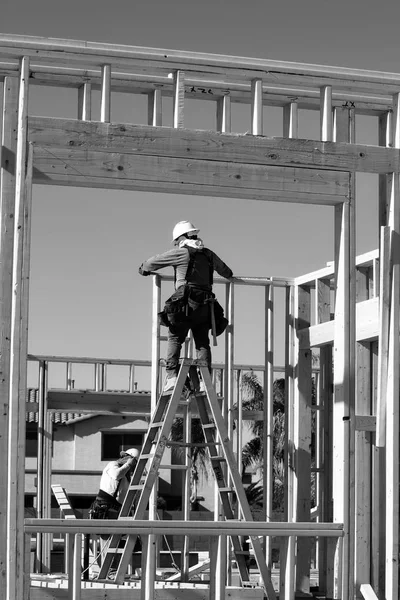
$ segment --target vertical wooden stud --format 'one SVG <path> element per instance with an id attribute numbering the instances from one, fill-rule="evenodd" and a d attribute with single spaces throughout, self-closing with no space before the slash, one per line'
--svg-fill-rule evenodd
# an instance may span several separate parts
<path id="1" fill-rule="evenodd" d="M 294 462 L 295 458 L 294 437 L 294 370 L 295 336 L 294 291 L 294 285 L 286 288 L 285 307 L 285 428 L 285 497 L 284 501 L 285 511 L 285 518 L 287 522 L 293 522 L 295 518 L 294 495 Z M 280 596 L 285 600 L 293 600 L 295 584 L 294 576 L 295 572 L 295 538 L 291 536 L 283 540 L 280 553 Z"/>
<path id="2" fill-rule="evenodd" d="M 310 347 L 300 348 L 297 343 L 297 350 L 296 354 L 297 360 L 294 417 L 295 463 L 294 497 L 296 521 L 310 521 L 311 495 L 311 400 L 312 393 L 311 382 L 311 351 Z M 308 594 L 310 590 L 310 552 L 311 546 L 309 538 L 297 538 L 296 592 Z M 310 298 L 310 290 L 306 287 L 297 287 L 295 311 L 298 331 L 310 326 L 311 311 Z"/>
<path id="3" fill-rule="evenodd" d="M 350 200 L 335 209 L 335 315 L 334 338 L 334 388 L 335 392 L 334 415 L 334 479 L 333 483 L 334 499 L 334 521 L 343 523 L 344 533 L 342 548 L 342 556 L 337 556 L 336 570 L 338 582 L 342 589 L 342 600 L 352 597 L 351 592 L 354 581 L 352 566 L 354 559 L 352 548 L 354 541 L 353 531 L 354 523 L 350 518 L 351 493 L 352 465 L 354 458 L 351 454 L 354 420 L 350 423 L 354 410 L 354 369 L 355 329 L 354 266 L 355 262 L 354 251 L 354 203 L 351 193 L 352 185 L 350 176 L 349 183 Z"/>
<path id="4" fill-rule="evenodd" d="M 15 160 L 17 148 L 18 94 L 18 79 L 13 77 L 6 77 L 3 86 L 3 105 L 2 144 L 0 182 L 0 207 L 1 213 L 0 220 L 1 224 L 0 237 L 0 283 L 1 291 L 0 314 L 0 371 L 2 375 L 0 379 L 0 413 L 2 417 L 0 421 L 0 451 L 2 458 L 2 465 L 0 481 L 0 504 L 3 514 L 7 514 L 8 490 L 8 440 L 10 389 L 10 352 L 13 256 L 15 186 Z M 7 519 L 3 516 L 0 520 L 0 599 L 5 600 L 7 592 Z"/>
<path id="5" fill-rule="evenodd" d="M 158 386 L 159 365 L 160 357 L 160 327 L 158 315 L 161 309 L 161 280 L 159 275 L 153 276 L 153 294 L 152 321 L 153 325 L 152 336 L 152 355 L 151 378 L 151 414 L 153 415 L 157 404 L 159 391 Z M 156 561 L 156 535 L 149 533 L 148 540 L 146 567 L 146 578 L 144 586 L 144 596 L 145 600 L 154 600 Z M 158 480 L 156 480 L 151 493 L 149 501 L 149 520 L 157 520 L 157 514 Z"/>
<path id="6" fill-rule="evenodd" d="M 363 582 L 370 580 L 371 564 L 371 522 L 372 518 L 371 507 L 371 494 L 372 490 L 371 471 L 371 432 L 361 431 L 355 431 L 355 459 L 357 467 L 355 525 L 357 533 L 355 540 L 355 575 L 356 589 Z M 371 344 L 367 342 L 358 342 L 356 348 L 356 415 L 370 415 L 372 407 L 371 370 Z M 368 300 L 369 296 L 369 277 L 367 271 L 359 269 L 357 273 L 357 302 Z"/>
<path id="7" fill-rule="evenodd" d="M 102 66 L 102 74 L 101 97 L 101 111 L 100 118 L 101 122 L 109 123 L 111 119 L 111 67 L 108 63 Z"/>
<path id="8" fill-rule="evenodd" d="M 173 73 L 174 87 L 174 92 L 173 115 L 173 128 L 184 128 L 184 111 L 185 89 L 184 90 L 185 75 L 183 71 L 177 71 Z"/>
<path id="9" fill-rule="evenodd" d="M 378 361 L 378 380 L 376 418 L 376 446 L 384 448 L 386 444 L 386 408 L 388 365 L 389 320 L 390 308 L 390 294 L 391 290 L 390 281 L 391 271 L 392 267 L 391 262 L 391 228 L 387 226 L 380 228 L 380 275 L 379 298 L 379 338 Z"/>
<path id="10" fill-rule="evenodd" d="M 398 173 L 392 173 L 389 182 L 389 202 L 387 210 L 388 225 L 391 229 L 392 244 L 391 249 L 392 254 L 391 261 L 392 268 L 391 281 L 390 317 L 388 355 L 386 422 L 386 558 L 385 581 L 385 594 L 387 598 L 396 597 L 398 593 L 399 535 L 399 469 L 398 463 L 399 451 L 399 380 L 398 367 L 400 358 L 399 347 L 399 321 L 400 311 L 399 300 L 400 278 L 400 248 L 399 244 L 400 228 L 400 177 Z M 395 148 L 400 148 L 400 94 L 395 94 L 393 98 L 393 144 Z"/>
<path id="11" fill-rule="evenodd" d="M 72 583 L 72 600 L 81 600 L 81 573 L 82 551 L 82 534 L 77 533 L 75 536 L 74 547 L 73 560 Z"/>
<path id="12" fill-rule="evenodd" d="M 31 563 L 31 533 L 25 535 L 25 545 L 24 568 L 24 591 L 23 600 L 30 600 L 30 585 Z"/>
<path id="13" fill-rule="evenodd" d="M 380 146 L 389 147 L 393 147 L 393 113 L 389 111 L 379 117 L 378 130 L 378 142 Z M 379 174 L 379 204 L 378 208 L 379 214 L 378 225 L 379 227 L 387 225 L 387 209 L 388 187 L 388 176 L 385 174 Z"/>
<path id="14" fill-rule="evenodd" d="M 371 512 L 373 516 L 371 527 L 371 584 L 380 596 L 384 597 L 385 581 L 385 554 L 386 532 L 386 498 L 385 465 L 386 459 L 385 452 L 385 448 L 379 448 L 373 445 L 372 452 L 372 473 L 373 483 L 371 493 Z M 378 350 L 379 342 L 377 340 L 371 343 L 372 396 L 373 408 L 373 413 L 376 413 L 377 385 L 377 376 Z"/>
<path id="15" fill-rule="evenodd" d="M 92 120 L 91 119 L 91 82 L 86 82 L 78 88 L 78 120 L 88 121 Z"/>
<path id="16" fill-rule="evenodd" d="M 224 133 L 231 133 L 231 100 L 229 95 L 225 95 L 217 100 L 217 119 L 216 117 L 217 125 L 217 131 Z"/>
<path id="17" fill-rule="evenodd" d="M 332 446 L 331 423 L 332 379 L 331 375 L 332 367 L 330 346 L 325 346 L 320 349 L 320 369 L 318 379 L 318 392 L 317 401 L 318 407 L 316 421 L 317 425 L 316 432 L 318 441 L 317 466 L 319 472 L 315 475 L 318 479 L 318 512 L 319 520 L 323 522 L 332 521 L 331 502 L 332 495 L 331 488 L 332 471 L 331 466 L 331 450 Z M 319 538 L 318 543 L 318 556 L 319 588 L 324 591 L 327 597 L 333 597 L 333 577 L 332 558 L 328 556 L 328 551 L 332 546 L 326 538 Z M 330 302 L 330 279 L 317 279 L 315 285 L 315 324 L 329 322 L 331 309 Z M 326 593 L 329 588 L 330 593 Z"/>
<path id="18" fill-rule="evenodd" d="M 148 94 L 148 124 L 151 126 L 162 126 L 162 91 L 160 88 L 156 88 Z"/>
<path id="19" fill-rule="evenodd" d="M 267 522 L 272 521 L 272 509 L 274 478 L 273 473 L 273 405 L 274 401 L 273 394 L 274 368 L 274 299 L 274 288 L 272 283 L 265 287 L 265 351 L 264 392 L 263 415 L 264 424 L 263 431 L 263 463 L 264 467 L 263 476 L 263 496 L 264 500 L 262 517 Z M 271 553 L 272 547 L 271 542 L 271 538 L 267 537 L 264 541 L 266 560 L 268 568 L 272 569 L 271 558 Z"/>
<path id="20" fill-rule="evenodd" d="M 298 106 L 297 102 L 291 102 L 283 107 L 283 137 L 293 139 L 298 139 Z"/>
<path id="21" fill-rule="evenodd" d="M 343 599 L 354 596 L 355 510 L 355 417 L 356 346 L 355 325 L 356 282 L 355 259 L 356 232 L 355 225 L 355 173 L 350 173 L 349 178 L 349 201 L 336 208 L 335 259 L 336 275 L 346 278 L 342 290 L 340 279 L 336 279 L 335 312 L 335 340 L 338 333 L 338 346 L 335 342 L 335 403 L 334 416 L 336 429 L 343 433 L 343 448 L 340 452 L 343 460 L 342 504 L 345 534 L 342 546 L 343 551 L 342 562 L 343 568 L 342 587 Z M 354 110 L 343 107 L 335 110 L 335 142 L 355 143 L 355 119 Z M 339 320 L 336 328 L 336 300 L 339 291 L 340 303 L 338 315 Z M 334 438 L 338 448 L 341 432 L 338 437 L 334 431 Z M 338 365 L 338 372 L 336 372 L 336 361 L 339 353 L 341 361 Z M 334 505 L 341 504 L 335 496 Z M 342 423 L 339 422 L 342 409 Z M 343 356 L 339 346 L 343 346 Z M 338 397 L 339 404 L 335 404 Z"/>
<path id="22" fill-rule="evenodd" d="M 23 596 L 24 558 L 24 532 L 23 528 L 24 516 L 25 462 L 25 411 L 27 342 L 26 329 L 27 325 L 25 317 L 28 298 L 28 281 L 24 280 L 24 260 L 29 263 L 29 252 L 24 247 L 24 227 L 26 220 L 25 214 L 27 197 L 26 192 L 27 125 L 28 103 L 29 61 L 28 57 L 22 57 L 20 65 L 20 79 L 18 113 L 15 202 L 14 239 L 12 284 L 13 288 L 11 322 L 10 373 L 11 373 L 10 388 L 9 437 L 8 472 L 9 488 L 8 494 L 7 519 L 8 554 L 7 591 L 9 598 L 18 598 Z"/>
<path id="23" fill-rule="evenodd" d="M 183 520 L 188 521 L 190 520 L 190 515 L 191 475 L 191 467 L 190 450 L 187 446 L 185 450 L 185 459 L 184 463 L 186 467 L 183 476 L 182 513 Z M 190 537 L 185 534 L 183 542 L 182 564 L 181 571 L 181 581 L 188 581 L 188 577 L 190 553 Z M 191 431 L 192 418 L 191 417 L 191 411 L 188 406 L 185 406 L 183 413 L 183 440 L 185 444 L 190 444 L 192 440 Z"/>
<path id="24" fill-rule="evenodd" d="M 332 87 L 327 85 L 320 88 L 320 133 L 321 141 L 333 141 L 333 130 L 332 107 Z"/>
<path id="25" fill-rule="evenodd" d="M 262 79 L 253 79 L 251 83 L 251 94 L 252 98 L 251 107 L 251 131 L 253 135 L 263 135 L 263 114 L 262 91 Z"/>

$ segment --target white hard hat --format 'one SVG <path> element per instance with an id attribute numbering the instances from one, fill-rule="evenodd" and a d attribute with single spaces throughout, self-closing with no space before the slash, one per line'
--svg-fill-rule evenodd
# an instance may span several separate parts
<path id="1" fill-rule="evenodd" d="M 174 241 L 181 236 L 190 233 L 197 234 L 200 230 L 195 227 L 191 222 L 187 221 L 179 221 L 175 226 L 173 230 L 172 239 L 172 241 Z"/>
<path id="2" fill-rule="evenodd" d="M 130 456 L 134 458 L 138 458 L 140 453 L 138 449 L 136 448 L 130 448 L 130 449 L 123 451 L 120 452 L 121 457 L 129 455 Z"/>

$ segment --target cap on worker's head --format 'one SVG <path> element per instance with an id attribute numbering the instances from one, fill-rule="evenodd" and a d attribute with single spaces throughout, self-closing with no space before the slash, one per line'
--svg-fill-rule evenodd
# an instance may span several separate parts
<path id="1" fill-rule="evenodd" d="M 126 456 L 130 456 L 134 458 L 138 458 L 140 453 L 138 449 L 134 448 L 130 448 L 130 449 L 123 451 L 120 452 L 120 454 L 121 458 Z"/>
<path id="2" fill-rule="evenodd" d="M 179 221 L 175 226 L 173 230 L 172 238 L 172 242 L 176 241 L 180 236 L 191 233 L 194 234 L 198 234 L 200 230 L 195 227 L 191 222 L 187 221 Z"/>

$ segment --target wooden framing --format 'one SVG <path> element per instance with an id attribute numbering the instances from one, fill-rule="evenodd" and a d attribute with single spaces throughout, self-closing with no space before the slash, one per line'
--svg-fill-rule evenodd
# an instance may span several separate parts
<path id="1" fill-rule="evenodd" d="M 280 589 L 285 600 L 292 600 L 296 589 L 308 593 L 310 552 L 305 537 L 331 535 L 338 543 L 321 542 L 318 551 L 321 590 L 345 600 L 356 594 L 398 596 L 399 453 L 399 311 L 400 157 L 399 98 L 400 74 L 196 53 L 0 34 L 0 77 L 4 91 L 0 195 L 1 203 L 0 270 L 2 290 L 0 329 L 1 409 L 8 417 L 0 422 L 0 449 L 4 455 L 0 495 L 7 517 L 0 541 L 0 600 L 26 599 L 28 587 L 24 581 L 25 539 L 23 518 L 24 428 L 27 349 L 31 187 L 33 183 L 165 192 L 333 206 L 335 229 L 334 265 L 291 281 L 282 279 L 236 282 L 227 286 L 227 307 L 231 324 L 226 336 L 226 366 L 224 374 L 225 414 L 232 435 L 234 387 L 234 285 L 238 284 L 270 286 L 268 320 L 272 314 L 273 286 L 287 286 L 285 366 L 287 431 L 286 436 L 286 523 L 257 523 L 257 534 L 284 536 Z M 47 391 L 43 372 L 43 393 L 38 408 L 42 432 L 50 432 L 49 410 L 78 406 L 85 412 L 98 411 L 110 414 L 148 410 L 150 399 L 134 397 L 133 389 L 111 409 L 111 398 L 106 389 L 103 365 L 98 367 L 98 391 L 84 394 L 75 390 Z M 359 171 L 379 174 L 379 227 L 383 226 L 381 252 L 360 264 L 355 259 L 355 174 Z M 28 116 L 28 84 L 76 88 L 77 92 L 77 120 Z M 49 539 L 55 525 L 48 521 L 51 461 L 45 437 L 40 440 L 38 493 L 40 520 L 25 522 L 25 533 L 37 533 L 40 559 L 44 569 L 49 563 Z M 217 521 L 206 530 L 213 540 L 210 571 L 215 577 L 208 590 L 211 600 L 223 600 L 225 593 L 226 554 L 226 522 Z M 147 94 L 148 100 L 147 126 L 112 122 L 112 94 L 120 91 Z M 184 128 L 185 102 L 187 97 L 216 102 L 216 131 L 190 131 Z M 140 526 L 149 544 L 141 600 L 153 600 L 155 587 L 155 540 L 164 525 L 157 526 L 154 495 L 150 503 L 150 520 Z M 154 279 L 152 374 L 152 407 L 159 390 L 160 333 L 156 317 L 160 307 L 160 278 Z M 317 514 L 322 523 L 311 522 L 309 482 L 311 475 L 312 410 L 318 410 Z M 355 144 L 355 115 L 379 116 L 379 146 Z M 320 141 L 298 139 L 300 109 L 320 110 Z M 283 139 L 263 136 L 263 113 L 270 105 L 283 107 Z M 78 572 L 80 535 L 95 525 L 82 522 L 64 524 L 76 537 L 70 597 L 80 597 Z M 232 134 L 231 102 L 248 103 L 252 109 L 248 135 Z M 266 328 L 265 388 L 270 402 L 273 363 L 272 320 Z M 311 349 L 320 347 L 320 369 L 317 408 L 311 407 Z M 162 127 L 162 96 L 173 97 L 172 128 Z M 91 89 L 101 90 L 100 122 L 91 121 Z M 266 412 L 265 458 L 270 457 L 271 413 Z M 363 509 L 363 537 L 354 540 L 359 508 Z M 238 535 L 254 534 L 249 524 L 237 522 Z M 369 544 L 372 554 L 361 564 L 357 559 Z M 268 474 L 264 482 L 266 496 L 271 497 L 271 482 Z M 185 521 L 184 531 L 200 529 L 194 522 Z M 171 531 L 181 531 L 179 522 L 170 522 Z M 363 458 L 355 470 L 354 454 Z M 379 506 L 379 518 L 374 522 L 374 510 Z"/>

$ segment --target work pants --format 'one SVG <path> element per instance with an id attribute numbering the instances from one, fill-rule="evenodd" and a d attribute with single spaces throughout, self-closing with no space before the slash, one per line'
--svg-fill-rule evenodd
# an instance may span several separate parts
<path id="1" fill-rule="evenodd" d="M 192 331 L 194 341 L 197 355 L 197 359 L 208 362 L 206 363 L 211 374 L 211 352 L 209 336 L 210 318 L 210 305 L 207 303 L 201 305 L 195 310 L 182 322 L 169 325 L 167 354 L 166 359 L 166 368 L 167 376 L 171 377 L 178 374 L 181 348 L 190 330 Z"/>

